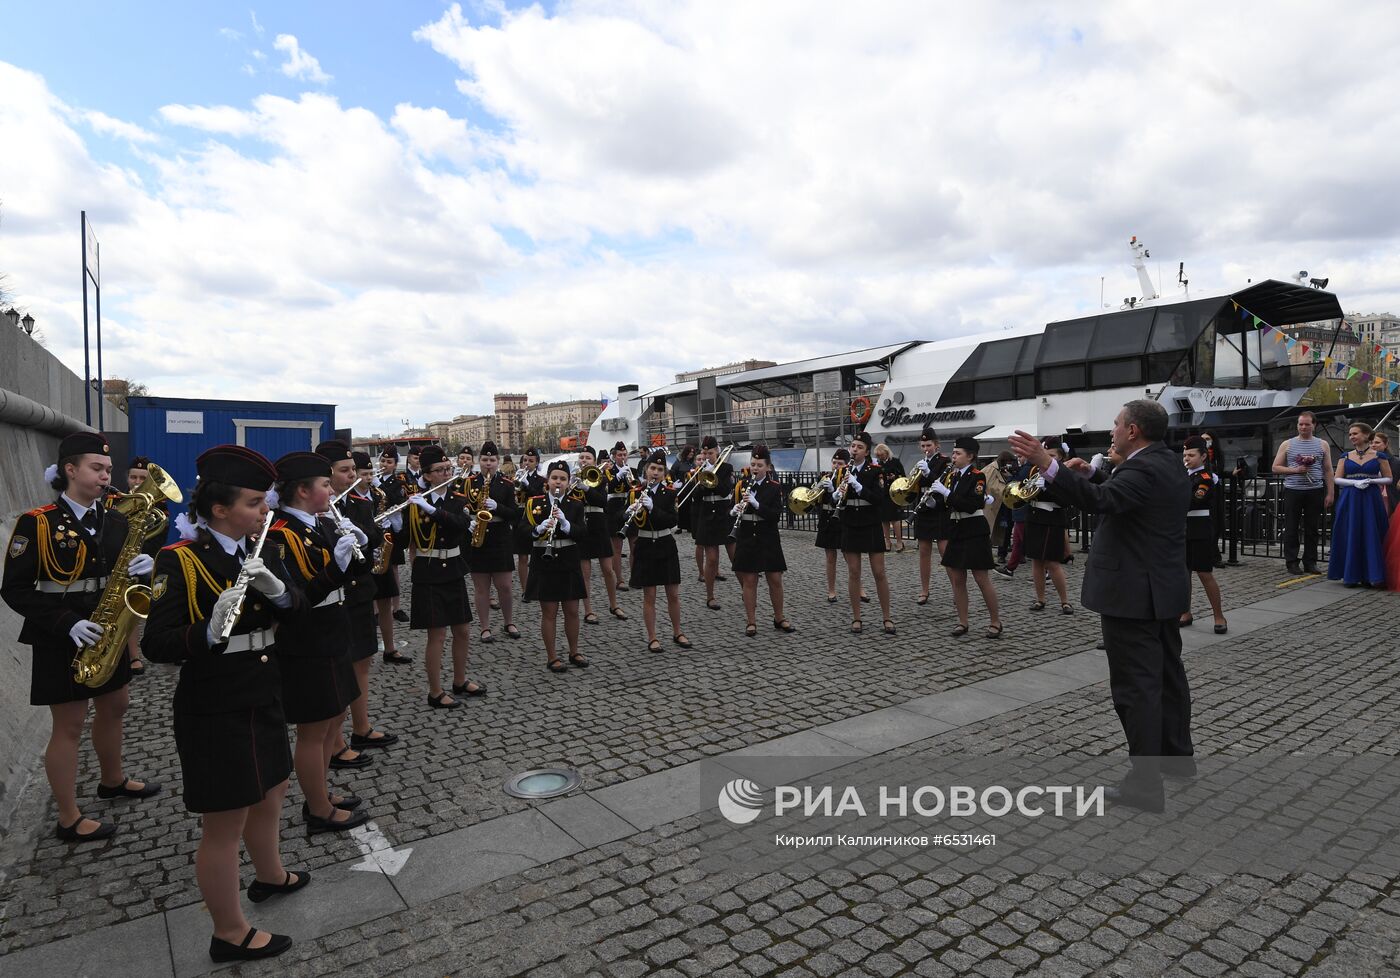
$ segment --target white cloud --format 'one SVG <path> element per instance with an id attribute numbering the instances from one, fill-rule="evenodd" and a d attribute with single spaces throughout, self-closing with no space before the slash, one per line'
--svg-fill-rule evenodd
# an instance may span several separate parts
<path id="1" fill-rule="evenodd" d="M 132 143 L 146 143 L 153 142 L 159 137 L 135 124 L 114 118 L 97 110 L 86 110 L 82 115 L 84 119 L 94 131 L 104 135 L 114 136 Z"/>
<path id="2" fill-rule="evenodd" d="M 333 77 L 323 71 L 317 59 L 301 48 L 296 36 L 288 34 L 278 34 L 274 42 L 274 48 L 285 53 L 286 59 L 280 69 L 283 74 L 291 78 L 305 80 L 320 84 L 327 84 Z"/>
<path id="3" fill-rule="evenodd" d="M 220 36 L 227 40 L 233 41 L 237 41 L 242 39 L 244 35 L 240 32 L 232 28 L 226 27 L 220 27 L 219 32 Z"/>
<path id="4" fill-rule="evenodd" d="M 265 30 L 258 20 L 255 11 L 250 10 L 249 13 L 252 26 L 256 34 L 260 36 L 264 34 Z"/>
<path id="5" fill-rule="evenodd" d="M 0 64 L 0 128 L 26 152 L 7 156 L 1 243 L 11 281 L 69 363 L 80 363 L 80 304 L 72 274 L 77 209 L 88 208 L 102 233 L 109 361 L 162 394 L 338 401 L 341 421 L 367 432 L 489 409 L 492 390 L 527 389 L 535 399 L 590 396 L 628 381 L 656 387 L 676 371 L 752 356 L 782 359 L 1061 318 L 1097 307 L 1101 274 L 1110 300 L 1136 291 L 1124 243 L 1138 233 L 1167 267 L 1184 258 L 1196 293 L 1306 268 L 1330 277 L 1346 308 L 1400 309 L 1400 178 L 1389 162 L 1400 149 L 1400 119 L 1389 108 L 1400 74 L 1391 57 L 1400 27 L 1378 3 L 1320 21 L 1303 6 L 1278 5 L 1267 20 L 1226 5 L 1047 7 L 1002 2 L 935 9 L 914 0 L 873 5 L 575 0 L 551 15 L 534 6 L 475 24 L 456 6 L 420 31 L 422 58 L 450 57 L 474 106 L 401 103 L 388 118 L 320 93 L 226 105 L 168 104 L 142 180 L 100 158 L 104 150 L 36 75 Z M 418 383 L 416 350 L 431 354 L 432 383 Z M 191 352 L 212 356 L 196 375 L 187 368 Z M 295 346 L 308 357 L 268 355 Z"/>

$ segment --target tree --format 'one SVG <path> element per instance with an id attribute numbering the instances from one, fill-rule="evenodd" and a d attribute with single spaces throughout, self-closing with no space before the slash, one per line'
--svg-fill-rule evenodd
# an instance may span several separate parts
<path id="1" fill-rule="evenodd" d="M 1391 399 L 1388 384 L 1373 387 L 1375 377 L 1383 377 L 1387 380 L 1397 380 L 1396 367 L 1387 364 L 1383 354 L 1377 354 L 1374 345 L 1362 345 L 1356 352 L 1339 361 L 1347 367 L 1339 373 L 1337 360 L 1329 367 L 1324 368 L 1300 403 L 1307 406 L 1324 406 L 1340 404 L 1361 404 Z M 1357 372 L 1355 376 L 1347 377 L 1353 367 Z M 1370 381 L 1363 377 L 1363 373 L 1372 375 Z"/>
<path id="2" fill-rule="evenodd" d="M 149 394 L 148 385 L 123 378 L 107 378 L 103 383 L 103 391 L 106 399 L 124 413 L 128 413 L 128 398 L 138 396 L 145 396 Z"/>

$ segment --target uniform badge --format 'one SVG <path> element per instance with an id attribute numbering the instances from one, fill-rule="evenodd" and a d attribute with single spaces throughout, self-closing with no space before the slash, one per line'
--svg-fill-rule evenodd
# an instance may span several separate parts
<path id="1" fill-rule="evenodd" d="M 156 576 L 153 582 L 152 589 L 152 601 L 158 600 L 166 593 L 168 586 L 168 574 L 162 574 Z"/>
<path id="2" fill-rule="evenodd" d="M 11 540 L 8 552 L 10 558 L 18 558 L 26 552 L 29 542 L 27 537 L 16 535 Z"/>
<path id="3" fill-rule="evenodd" d="M 279 542 L 275 545 L 277 550 L 279 559 L 285 559 L 286 555 L 285 546 L 284 544 Z"/>

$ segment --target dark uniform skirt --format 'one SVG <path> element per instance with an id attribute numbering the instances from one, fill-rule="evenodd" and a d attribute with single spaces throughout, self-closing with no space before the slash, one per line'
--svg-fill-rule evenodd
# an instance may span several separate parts
<path id="1" fill-rule="evenodd" d="M 128 685 L 131 679 L 130 665 L 123 645 L 116 668 L 111 678 L 99 688 L 90 688 L 74 681 L 72 663 L 77 653 L 75 644 L 65 636 L 60 642 L 44 641 L 32 646 L 30 705 L 51 705 L 84 700 L 101 696 L 118 690 Z"/>
<path id="2" fill-rule="evenodd" d="M 351 663 L 371 657 L 378 652 L 377 633 L 377 617 L 373 602 L 364 602 L 359 604 L 345 606 L 349 617 L 350 637 L 350 645 L 349 650 Z"/>
<path id="3" fill-rule="evenodd" d="M 881 524 L 877 522 L 866 526 L 850 526 L 842 523 L 841 529 L 840 548 L 843 552 L 866 553 L 884 553 L 886 549 Z"/>
<path id="4" fill-rule="evenodd" d="M 270 790 L 289 778 L 292 762 L 284 714 L 280 702 L 227 713 L 193 714 L 175 710 L 173 723 L 176 746 L 181 761 L 184 803 L 188 811 L 200 813 L 232 810 L 258 804 Z"/>
<path id="5" fill-rule="evenodd" d="M 613 553 L 607 514 L 601 512 L 587 512 L 585 519 L 587 534 L 585 540 L 579 544 L 579 560 L 588 560 L 610 558 Z"/>
<path id="6" fill-rule="evenodd" d="M 543 548 L 532 548 L 526 589 L 523 596 L 524 601 L 557 602 L 579 600 L 584 597 L 584 583 L 580 566 L 580 544 L 558 548 L 550 558 L 544 555 L 549 552 Z"/>
<path id="7" fill-rule="evenodd" d="M 375 596 L 376 600 L 399 596 L 400 590 L 397 567 L 402 565 L 401 561 L 396 565 L 392 563 L 388 571 L 383 574 L 372 575 L 376 589 Z"/>
<path id="8" fill-rule="evenodd" d="M 737 573 L 755 573 L 782 572 L 787 570 L 781 542 L 781 537 L 777 526 L 769 523 L 754 524 L 741 522 L 740 537 L 736 544 L 732 568 Z M 756 531 L 749 530 L 749 526 L 758 526 Z"/>
<path id="9" fill-rule="evenodd" d="M 728 542 L 728 535 L 732 525 L 732 518 L 728 514 L 730 504 L 726 496 L 725 502 L 708 502 L 703 497 L 694 501 L 692 508 L 694 514 L 693 521 L 693 533 L 696 544 L 702 546 L 725 546 Z"/>
<path id="10" fill-rule="evenodd" d="M 442 583 L 413 583 L 411 591 L 410 629 L 417 630 L 452 626 L 473 621 L 465 579 L 456 579 Z"/>
<path id="11" fill-rule="evenodd" d="M 1214 573 L 1214 562 L 1217 555 L 1213 539 L 1188 540 L 1186 542 L 1186 557 L 1188 569 L 1194 573 Z"/>
<path id="12" fill-rule="evenodd" d="M 948 538 L 948 526 L 947 511 L 942 505 L 932 509 L 926 506 L 919 506 L 916 511 L 914 523 L 914 536 L 917 541 L 933 541 L 944 540 Z"/>
<path id="13" fill-rule="evenodd" d="M 1027 559 L 1042 560 L 1056 562 L 1062 561 L 1066 555 L 1065 544 L 1065 535 L 1066 529 L 1064 525 L 1038 521 L 1028 514 L 1024 532 L 1024 552 Z"/>
<path id="14" fill-rule="evenodd" d="M 818 549 L 827 550 L 839 550 L 841 546 L 841 525 L 839 519 L 832 512 L 824 510 L 818 516 L 819 521 L 815 544 Z"/>
<path id="15" fill-rule="evenodd" d="M 306 656 L 282 654 L 279 658 L 279 667 L 282 678 L 282 700 L 286 723 L 292 724 L 317 722 L 339 716 L 360 693 L 348 652 L 331 656 Z"/>
<path id="16" fill-rule="evenodd" d="M 982 516 L 970 516 L 962 520 L 950 521 L 950 536 L 941 561 L 942 566 L 966 570 L 990 570 L 995 566 L 990 539 L 990 527 Z M 952 523 L 970 523 L 971 525 L 954 529 Z"/>
<path id="17" fill-rule="evenodd" d="M 512 541 L 514 528 L 495 518 L 488 527 L 485 539 L 480 547 L 472 547 L 469 540 L 463 540 L 462 552 L 470 573 L 492 573 L 509 572 L 515 569 Z M 470 616 L 463 620 L 471 620 Z"/>
<path id="18" fill-rule="evenodd" d="M 646 531 L 641 531 L 632 544 L 634 555 L 629 581 L 630 588 L 654 587 L 681 583 L 681 574 L 677 548 L 673 533 L 654 538 L 643 535 Z"/>

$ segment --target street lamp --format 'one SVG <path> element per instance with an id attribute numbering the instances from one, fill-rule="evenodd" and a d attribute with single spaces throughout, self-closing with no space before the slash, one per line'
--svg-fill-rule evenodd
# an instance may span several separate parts
<path id="1" fill-rule="evenodd" d="M 35 325 L 35 321 L 31 314 L 27 314 L 22 318 L 21 323 L 23 328 L 28 335 L 32 336 Z"/>
<path id="2" fill-rule="evenodd" d="M 19 312 L 11 306 L 4 314 L 10 321 L 13 326 L 18 326 L 20 317 Z"/>

